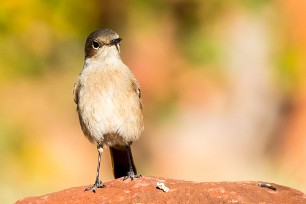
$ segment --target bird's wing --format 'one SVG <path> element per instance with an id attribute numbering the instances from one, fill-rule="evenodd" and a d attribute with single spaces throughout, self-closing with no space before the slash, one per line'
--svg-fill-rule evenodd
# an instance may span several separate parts
<path id="1" fill-rule="evenodd" d="M 141 98 L 141 91 L 140 86 L 134 77 L 135 76 L 132 76 L 131 83 L 132 88 L 135 93 L 137 93 L 138 97 Z"/>
<path id="2" fill-rule="evenodd" d="M 137 81 L 135 81 L 137 80 L 133 78 L 131 81 L 131 87 L 132 85 L 133 92 L 137 94 L 139 98 L 139 104 L 141 111 L 143 108 L 143 107 L 141 99 L 141 90 L 139 85 Z"/>
<path id="3" fill-rule="evenodd" d="M 78 95 L 80 88 L 79 75 L 78 77 L 75 83 L 74 82 L 73 94 L 73 98 L 75 103 L 78 104 Z"/>
<path id="4" fill-rule="evenodd" d="M 134 91 L 138 96 L 140 100 L 141 97 L 141 90 L 139 84 L 138 85 L 137 81 L 132 81 L 133 92 Z"/>
<path id="5" fill-rule="evenodd" d="M 139 97 L 140 99 L 141 97 L 141 91 L 140 87 L 138 87 L 137 92 L 137 93 Z"/>

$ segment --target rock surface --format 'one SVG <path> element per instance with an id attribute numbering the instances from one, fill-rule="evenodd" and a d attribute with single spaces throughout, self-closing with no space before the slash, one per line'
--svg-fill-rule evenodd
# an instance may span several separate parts
<path id="1" fill-rule="evenodd" d="M 277 189 L 275 190 L 258 186 L 258 182 L 204 182 L 200 183 L 187 181 L 153 177 L 143 177 L 132 181 L 128 180 L 117 179 L 111 181 L 105 182 L 106 188 L 98 188 L 96 193 L 89 191 L 83 191 L 87 186 L 75 187 L 41 196 L 29 197 L 17 201 L 16 204 L 21 204 L 58 203 L 141 203 L 267 203 L 271 204 L 275 203 L 297 204 L 301 203 L 306 204 L 306 194 L 294 189 L 276 184 L 268 183 Z M 162 190 L 156 188 L 157 182 L 162 182 L 169 188 L 169 192 L 165 192 Z"/>

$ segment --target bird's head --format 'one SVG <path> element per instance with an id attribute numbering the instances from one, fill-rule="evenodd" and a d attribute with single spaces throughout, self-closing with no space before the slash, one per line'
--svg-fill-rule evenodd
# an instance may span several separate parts
<path id="1" fill-rule="evenodd" d="M 118 56 L 119 57 L 120 48 L 119 44 L 122 39 L 121 39 L 117 33 L 110 29 L 101 29 L 91 33 L 88 37 L 86 41 L 85 48 L 85 59 L 92 58 L 97 58 L 98 60 L 102 60 L 108 57 L 114 57 Z"/>

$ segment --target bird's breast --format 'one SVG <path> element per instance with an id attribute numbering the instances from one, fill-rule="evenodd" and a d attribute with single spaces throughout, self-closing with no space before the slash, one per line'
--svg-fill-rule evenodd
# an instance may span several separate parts
<path id="1" fill-rule="evenodd" d="M 119 70 L 112 70 L 108 71 L 105 70 L 101 71 L 89 72 L 80 77 L 81 86 L 78 97 L 79 97 L 78 110 L 84 134 L 90 139 L 90 138 L 98 142 L 108 145 L 119 145 L 111 143 L 124 143 L 137 140 L 143 129 L 143 119 L 140 100 L 137 95 L 137 94 L 133 89 L 133 85 L 129 73 L 122 72 Z M 111 135 L 115 135 L 113 139 L 109 139 Z"/>

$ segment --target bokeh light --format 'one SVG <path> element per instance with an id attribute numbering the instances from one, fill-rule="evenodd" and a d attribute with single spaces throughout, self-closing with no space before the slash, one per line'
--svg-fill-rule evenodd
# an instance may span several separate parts
<path id="1" fill-rule="evenodd" d="M 11 203 L 23 197 L 44 194 L 75 186 L 92 184 L 94 180 L 97 156 L 96 146 L 87 141 L 80 128 L 72 96 L 73 83 L 83 66 L 85 40 L 88 34 L 99 28 L 108 27 L 119 33 L 122 38 L 121 53 L 123 60 L 135 74 L 141 86 L 144 107 L 145 131 L 140 140 L 132 145 L 136 164 L 140 173 L 147 176 L 158 176 L 197 181 L 219 181 L 262 180 L 278 183 L 306 191 L 306 35 L 306 3 L 302 1 L 263 1 L 243 0 L 235 1 L 213 0 L 202 1 L 190 0 L 121 1 L 97 0 L 87 2 L 81 1 L 33 0 L 13 1 L 5 0 L 0 4 L 0 161 L 2 165 L 0 172 L 0 203 Z M 112 173 L 109 154 L 106 150 L 102 160 L 101 175 L 103 181 L 112 180 Z"/>

